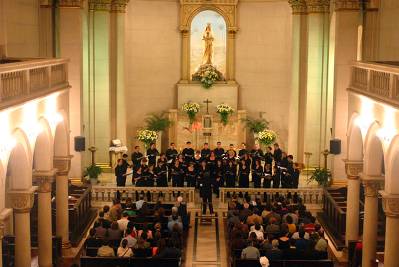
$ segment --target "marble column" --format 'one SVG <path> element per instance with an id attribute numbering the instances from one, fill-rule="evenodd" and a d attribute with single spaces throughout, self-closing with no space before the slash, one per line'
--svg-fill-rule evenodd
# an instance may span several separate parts
<path id="1" fill-rule="evenodd" d="M 31 265 L 31 246 L 30 223 L 30 211 L 33 206 L 34 202 L 34 193 L 37 188 L 32 186 L 31 188 L 24 190 L 12 190 L 8 192 L 8 195 L 11 207 L 13 208 L 15 226 L 14 230 L 15 238 L 15 267 L 25 267 Z"/>
<path id="2" fill-rule="evenodd" d="M 111 5 L 110 32 L 110 77 L 111 123 L 111 139 L 120 139 L 124 145 L 127 141 L 126 134 L 126 112 L 125 93 L 124 76 L 125 32 L 126 6 L 129 0 L 114 0 Z"/>
<path id="3" fill-rule="evenodd" d="M 307 62 L 307 8 L 305 0 L 288 0 L 292 8 L 292 79 L 291 86 L 292 86 L 290 103 L 289 116 L 290 126 L 288 136 L 288 149 L 294 156 L 298 162 L 304 162 L 304 133 L 305 125 L 304 121 L 305 117 L 306 90 Z"/>
<path id="4" fill-rule="evenodd" d="M 326 134 L 330 129 L 326 127 L 327 123 L 327 79 L 329 32 L 329 9 L 330 7 L 329 0 L 306 0 L 307 10 L 308 14 L 307 18 L 308 30 L 307 53 L 306 93 L 306 98 L 303 111 L 304 115 L 303 125 L 306 125 L 303 136 L 304 148 L 304 152 L 311 152 L 310 165 L 320 165 L 322 158 L 321 152 L 326 148 Z"/>
<path id="5" fill-rule="evenodd" d="M 359 240 L 359 210 L 360 188 L 360 173 L 363 169 L 363 161 L 357 161 L 345 160 L 345 164 L 347 179 L 347 198 L 346 221 L 346 227 L 345 240 L 347 246 L 349 240 Z"/>
<path id="6" fill-rule="evenodd" d="M 35 171 L 33 174 L 34 179 L 38 185 L 38 249 L 38 261 L 40 267 L 48 267 L 52 266 L 52 230 L 51 197 L 51 193 L 52 183 L 56 174 L 56 170 L 49 171 Z"/>
<path id="7" fill-rule="evenodd" d="M 378 191 L 381 187 L 381 182 L 384 180 L 379 177 L 374 177 L 366 176 L 362 175 L 362 181 L 364 188 L 365 196 L 364 213 L 363 236 L 362 240 L 363 244 L 362 265 L 364 267 L 373 267 L 372 261 L 376 258 L 376 252 L 378 229 Z"/>
<path id="8" fill-rule="evenodd" d="M 188 83 L 190 80 L 190 30 L 188 26 L 180 26 L 180 31 L 182 35 L 182 60 L 181 65 L 182 63 L 181 70 L 181 79 L 180 83 Z"/>
<path id="9" fill-rule="evenodd" d="M 235 81 L 235 40 L 238 29 L 237 27 L 230 27 L 228 28 L 227 41 L 227 49 L 226 54 L 227 52 L 226 69 L 226 80 L 229 82 L 234 83 Z"/>
<path id="10" fill-rule="evenodd" d="M 40 57 L 51 58 L 49 57 L 54 57 L 53 44 L 54 46 L 53 39 L 53 35 L 54 31 L 53 27 L 52 6 L 52 0 L 40 0 L 39 19 L 39 53 Z"/>
<path id="11" fill-rule="evenodd" d="M 69 222 L 68 199 L 68 175 L 70 168 L 71 156 L 67 157 L 54 157 L 54 166 L 57 170 L 56 177 L 56 234 L 62 238 L 62 247 L 67 248 L 71 247 L 69 240 Z"/>
<path id="12" fill-rule="evenodd" d="M 386 215 L 386 223 L 385 242 L 384 263 L 384 267 L 394 267 L 398 266 L 399 258 L 398 247 L 399 249 L 399 194 L 390 194 L 386 192 L 381 192 L 383 199 L 383 208 Z"/>

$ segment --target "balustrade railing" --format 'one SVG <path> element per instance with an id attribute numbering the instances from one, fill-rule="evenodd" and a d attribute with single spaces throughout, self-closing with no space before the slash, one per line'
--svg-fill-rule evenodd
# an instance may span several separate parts
<path id="1" fill-rule="evenodd" d="M 0 65 L 0 109 L 3 109 L 13 105 L 18 104 L 57 91 L 64 89 L 69 87 L 68 78 L 68 60 L 64 59 L 36 59 L 34 60 L 28 60 Z"/>
<path id="2" fill-rule="evenodd" d="M 323 188 L 293 188 L 289 189 L 277 188 L 220 188 L 220 197 L 219 204 L 221 208 L 225 208 L 227 206 L 228 202 L 233 195 L 249 195 L 252 199 L 256 198 L 260 198 L 262 200 L 266 197 L 267 200 L 273 200 L 277 196 L 289 197 L 294 198 L 295 195 L 302 200 L 303 204 L 307 205 L 312 209 L 321 209 L 323 204 Z"/>
<path id="3" fill-rule="evenodd" d="M 130 198 L 135 202 L 142 194 L 148 200 L 149 197 L 151 201 L 156 201 L 161 198 L 163 203 L 175 203 L 178 195 L 181 195 L 188 205 L 194 205 L 195 197 L 195 187 L 137 187 L 131 186 L 121 187 L 105 185 L 98 185 L 96 186 L 92 186 L 92 200 L 96 206 L 100 206 L 106 203 L 112 202 L 119 192 L 121 200 L 125 200 L 126 198 Z"/>
<path id="4" fill-rule="evenodd" d="M 348 90 L 368 96 L 395 106 L 399 106 L 399 66 L 381 64 L 375 63 L 357 62 L 352 66 L 351 77 L 351 81 Z"/>

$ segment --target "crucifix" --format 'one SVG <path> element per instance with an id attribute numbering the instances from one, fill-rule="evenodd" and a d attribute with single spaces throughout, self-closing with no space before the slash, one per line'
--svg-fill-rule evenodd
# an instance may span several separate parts
<path id="1" fill-rule="evenodd" d="M 204 102 L 203 100 L 203 103 L 206 103 L 207 108 L 206 109 L 206 114 L 209 115 L 209 104 L 213 102 L 209 100 L 207 98 Z"/>

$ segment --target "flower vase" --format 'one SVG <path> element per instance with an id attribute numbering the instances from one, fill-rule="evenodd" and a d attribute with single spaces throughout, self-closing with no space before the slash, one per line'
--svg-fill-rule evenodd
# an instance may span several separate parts
<path id="1" fill-rule="evenodd" d="M 158 132 L 157 134 L 156 147 L 158 151 L 162 151 L 162 132 Z"/>
<path id="2" fill-rule="evenodd" d="M 259 134 L 257 133 L 253 133 L 255 144 L 260 144 L 259 141 Z"/>

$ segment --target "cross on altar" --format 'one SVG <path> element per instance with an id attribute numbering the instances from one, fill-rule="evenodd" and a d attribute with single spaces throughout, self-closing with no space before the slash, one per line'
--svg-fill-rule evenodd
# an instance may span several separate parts
<path id="1" fill-rule="evenodd" d="M 207 107 L 206 110 L 206 114 L 209 114 L 209 104 L 213 102 L 207 99 L 204 101 L 203 102 L 204 104 L 205 102 Z"/>

